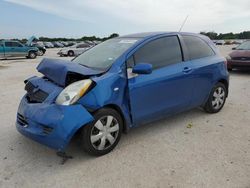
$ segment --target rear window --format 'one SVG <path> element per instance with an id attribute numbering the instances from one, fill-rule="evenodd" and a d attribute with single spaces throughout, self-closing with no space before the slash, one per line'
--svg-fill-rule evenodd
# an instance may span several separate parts
<path id="1" fill-rule="evenodd" d="M 190 60 L 196 59 L 203 58 L 215 55 L 214 51 L 212 49 L 205 41 L 198 37 L 192 36 L 182 36 L 183 39 L 186 45 Z"/>

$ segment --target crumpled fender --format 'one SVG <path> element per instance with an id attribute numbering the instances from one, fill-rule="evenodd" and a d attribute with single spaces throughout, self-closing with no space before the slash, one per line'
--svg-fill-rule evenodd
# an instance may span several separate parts
<path id="1" fill-rule="evenodd" d="M 64 150 L 67 145 L 77 130 L 88 123 L 94 120 L 92 115 L 80 104 L 67 106 L 53 104 L 37 103 L 27 103 L 25 96 L 21 102 L 18 109 L 18 113 L 24 116 L 28 123 L 28 127 L 24 127 L 18 124 L 18 119 L 17 122 L 17 127 L 18 131 L 34 140 L 39 142 L 39 143 L 43 144 L 60 151 Z M 44 134 L 43 129 L 45 127 L 49 127 L 53 129 L 50 134 Z"/>

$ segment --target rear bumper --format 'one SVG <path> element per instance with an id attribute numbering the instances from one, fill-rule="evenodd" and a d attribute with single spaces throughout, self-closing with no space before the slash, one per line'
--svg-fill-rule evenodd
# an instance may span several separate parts
<path id="1" fill-rule="evenodd" d="M 227 60 L 227 64 L 228 68 L 240 68 L 249 67 L 250 69 L 250 61 L 246 61 L 232 60 Z"/>
<path id="2" fill-rule="evenodd" d="M 17 130 L 22 134 L 29 138 L 54 149 L 59 151 L 63 151 L 76 131 L 81 127 L 94 120 L 92 116 L 82 105 L 77 105 L 65 106 L 53 104 L 37 103 L 28 103 L 24 96 L 19 106 L 18 111 L 16 125 Z"/>

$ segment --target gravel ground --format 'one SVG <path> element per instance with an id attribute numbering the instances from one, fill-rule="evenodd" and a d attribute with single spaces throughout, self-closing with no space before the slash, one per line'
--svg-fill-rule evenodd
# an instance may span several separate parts
<path id="1" fill-rule="evenodd" d="M 2 129 L 0 133 L 0 187 L 84 187 L 165 187 L 207 187 L 212 188 L 233 187 L 245 188 L 250 187 L 250 81 L 250 72 L 244 72 L 236 71 L 231 73 L 229 97 L 221 113 L 211 115 L 197 109 L 187 112 L 131 130 L 128 134 L 123 136 L 120 142 L 114 151 L 107 155 L 97 158 L 89 156 L 83 152 L 77 140 L 72 142 L 66 152 L 74 157 L 62 165 L 61 160 L 52 150 L 28 139 L 17 132 L 15 128 L 16 111 L 21 97 L 24 93 L 24 79 L 37 73 L 35 68 L 42 58 L 41 56 L 34 60 L 18 59 L 0 61 L 0 117 Z M 46 52 L 46 57 L 56 57 L 57 48 Z M 223 55 L 227 54 L 233 46 L 219 47 Z"/>

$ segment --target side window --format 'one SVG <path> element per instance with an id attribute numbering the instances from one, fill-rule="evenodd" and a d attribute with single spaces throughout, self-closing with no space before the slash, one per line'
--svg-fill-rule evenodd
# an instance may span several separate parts
<path id="1" fill-rule="evenodd" d="M 134 56 L 132 56 L 126 61 L 127 65 L 127 68 L 133 68 L 135 63 L 134 62 Z"/>
<path id="2" fill-rule="evenodd" d="M 211 56 L 215 55 L 214 51 L 211 48 L 205 41 L 198 37 L 192 36 L 182 36 L 184 41 L 186 45 L 190 60 L 202 58 Z"/>
<path id="3" fill-rule="evenodd" d="M 172 64 L 178 63 L 182 61 L 182 55 L 180 45 L 177 36 L 170 36 L 168 37 L 160 38 L 150 42 L 146 44 L 136 52 L 135 51 L 134 57 L 135 63 L 148 63 L 152 64 L 154 70 L 155 69 L 160 68 Z"/>
<path id="4" fill-rule="evenodd" d="M 5 42 L 5 46 L 8 47 L 12 47 L 12 42 Z"/>
<path id="5" fill-rule="evenodd" d="M 86 48 L 90 46 L 87 44 L 80 44 L 76 47 L 79 48 Z"/>
<path id="6" fill-rule="evenodd" d="M 20 43 L 16 42 L 5 42 L 5 46 L 8 47 L 22 47 L 22 45 Z"/>
<path id="7" fill-rule="evenodd" d="M 16 42 L 12 42 L 12 47 L 22 47 L 22 45 L 20 43 Z"/>

